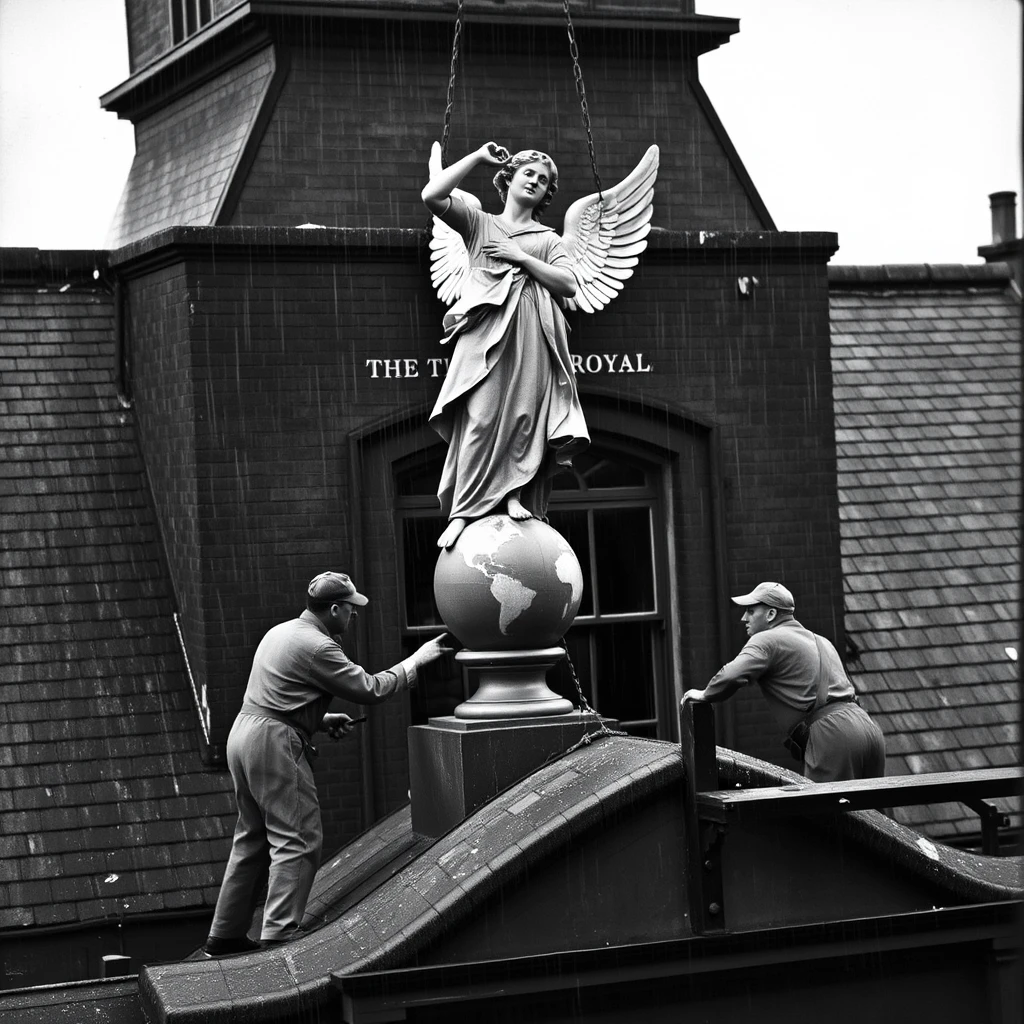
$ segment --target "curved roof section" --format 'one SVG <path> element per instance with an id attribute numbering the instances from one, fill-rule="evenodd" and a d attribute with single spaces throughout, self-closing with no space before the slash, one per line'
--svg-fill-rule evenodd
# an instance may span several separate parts
<path id="1" fill-rule="evenodd" d="M 446 930 L 459 927 L 490 896 L 548 855 L 646 797 L 666 790 L 681 793 L 682 760 L 676 744 L 612 736 L 561 757 L 505 791 L 443 837 L 416 850 L 404 813 L 390 817 L 356 843 L 362 845 L 352 857 L 344 852 L 321 872 L 315 897 L 318 916 L 331 922 L 278 949 L 213 961 L 195 960 L 146 968 L 140 978 L 143 1005 L 150 1020 L 183 1024 L 208 1020 L 213 1013 L 226 1020 L 268 1021 L 317 1012 L 331 996 L 331 975 L 402 967 Z M 856 812 L 842 827 L 852 829 L 877 852 L 965 899 L 992 900 L 1019 894 L 1019 861 L 1002 863 L 942 848 L 936 858 L 916 844 L 920 837 L 876 812 Z M 719 751 L 724 784 L 804 783 L 800 777 L 743 755 Z M 378 864 L 376 879 L 368 868 L 373 855 L 390 849 L 398 851 L 392 865 Z M 357 885 L 348 886 L 343 878 L 354 866 L 365 875 Z M 340 894 L 337 914 L 331 912 L 329 892 Z"/>

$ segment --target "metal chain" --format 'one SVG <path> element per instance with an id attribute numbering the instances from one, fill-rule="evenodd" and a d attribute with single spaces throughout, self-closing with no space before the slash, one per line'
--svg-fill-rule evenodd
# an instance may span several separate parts
<path id="1" fill-rule="evenodd" d="M 603 201 L 603 189 L 597 163 L 590 115 L 576 37 L 570 11 L 570 0 L 563 0 L 563 8 L 565 16 L 575 86 L 580 102 L 582 119 L 586 134 L 588 150 L 594 182 Z M 458 69 L 463 22 L 464 0 L 458 0 L 453 37 L 441 147 L 441 165 L 446 166 L 455 88 Z"/>
<path id="2" fill-rule="evenodd" d="M 441 146 L 441 167 L 447 166 L 447 154 L 454 100 L 454 95 L 460 52 L 460 45 L 462 32 L 464 0 L 458 0 L 453 37 L 446 105 Z"/>
<path id="3" fill-rule="evenodd" d="M 577 93 L 580 99 L 582 118 L 587 137 L 587 141 L 594 181 L 599 194 L 599 198 L 603 201 L 603 194 L 601 181 L 597 166 L 589 109 L 585 89 L 582 70 L 579 59 L 579 53 L 570 13 L 570 5 L 569 0 L 563 0 L 563 5 L 566 21 L 571 56 L 573 61 L 573 73 Z"/>
<path id="4" fill-rule="evenodd" d="M 585 733 L 579 741 L 563 753 L 569 753 L 583 746 L 588 745 L 595 739 L 605 736 L 626 736 L 625 732 L 611 729 L 601 720 L 600 716 L 590 705 L 583 693 L 579 679 L 566 642 L 563 637 L 561 643 L 576 690 L 583 713 L 593 715 L 599 724 L 599 728 L 593 732 Z"/>

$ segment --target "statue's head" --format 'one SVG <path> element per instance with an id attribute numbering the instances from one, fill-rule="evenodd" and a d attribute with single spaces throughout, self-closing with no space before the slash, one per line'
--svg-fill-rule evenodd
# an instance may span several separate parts
<path id="1" fill-rule="evenodd" d="M 550 156 L 538 150 L 525 150 L 516 153 L 498 170 L 493 179 L 493 183 L 499 194 L 503 203 L 507 200 L 509 186 L 517 170 L 526 165 L 534 163 L 541 163 L 547 167 L 550 180 L 545 194 L 533 211 L 535 220 L 549 206 L 557 191 L 558 183 L 558 172 L 556 164 Z"/>

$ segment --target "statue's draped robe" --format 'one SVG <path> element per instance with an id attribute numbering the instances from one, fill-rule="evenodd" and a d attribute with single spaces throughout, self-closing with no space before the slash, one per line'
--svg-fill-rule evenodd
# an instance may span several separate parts
<path id="1" fill-rule="evenodd" d="M 470 267 L 461 297 L 444 317 L 445 335 L 441 343 L 456 343 L 447 373 L 429 422 L 449 446 L 438 492 L 442 510 L 448 518 L 476 518 L 501 508 L 504 498 L 520 489 L 523 505 L 536 516 L 545 516 L 551 476 L 590 444 L 568 348 L 568 325 L 554 297 L 525 271 L 484 255 L 480 249 L 486 242 L 512 238 L 527 253 L 554 266 L 570 267 L 570 259 L 555 232 L 535 222 L 512 229 L 502 222 L 453 198 L 443 219 L 465 239 Z"/>

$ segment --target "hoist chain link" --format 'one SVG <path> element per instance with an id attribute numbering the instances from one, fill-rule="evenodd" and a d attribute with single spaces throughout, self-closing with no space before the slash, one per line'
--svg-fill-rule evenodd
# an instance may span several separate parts
<path id="1" fill-rule="evenodd" d="M 445 114 L 441 146 L 441 161 L 442 167 L 447 165 L 447 153 L 454 101 L 455 87 L 459 61 L 463 19 L 464 0 L 458 0 L 455 24 L 454 28 Z"/>
<path id="2" fill-rule="evenodd" d="M 575 744 L 565 752 L 568 753 L 590 743 L 595 739 L 605 736 L 624 736 L 628 733 L 610 729 L 604 722 L 599 715 L 590 705 L 583 693 L 579 679 L 566 642 L 563 637 L 561 643 L 578 696 L 580 710 L 585 714 L 593 715 L 599 724 L 599 728 L 592 732 L 587 733 Z"/>
<path id="3" fill-rule="evenodd" d="M 580 101 L 583 124 L 586 132 L 588 149 L 591 163 L 594 181 L 601 199 L 603 199 L 602 186 L 597 164 L 590 115 L 585 89 L 582 69 L 579 58 L 579 52 L 571 17 L 569 0 L 563 0 L 563 4 L 569 41 L 570 53 L 573 63 L 573 75 L 577 93 Z"/>

